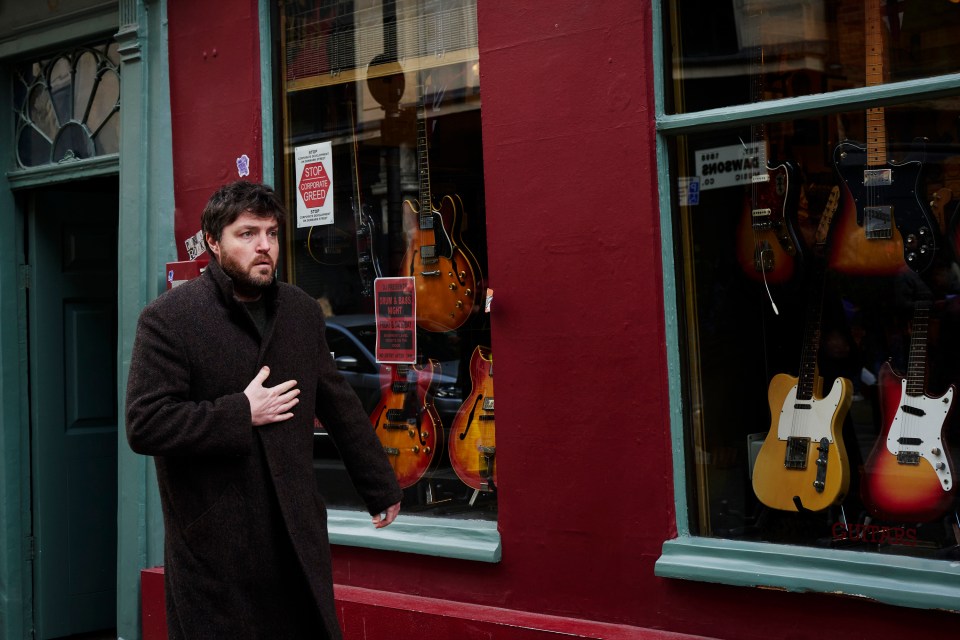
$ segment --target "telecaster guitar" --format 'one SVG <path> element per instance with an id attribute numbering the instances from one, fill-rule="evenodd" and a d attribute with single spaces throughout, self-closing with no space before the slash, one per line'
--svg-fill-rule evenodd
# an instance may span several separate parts
<path id="1" fill-rule="evenodd" d="M 846 186 L 849 196 L 839 221 L 831 247 L 830 267 L 841 272 L 856 275 L 894 275 L 906 266 L 920 273 L 931 266 L 935 258 L 937 243 L 934 224 L 918 196 L 918 186 L 922 165 L 917 159 L 900 163 L 888 162 L 884 109 L 880 107 L 866 110 L 867 146 L 847 141 L 841 142 L 834 151 L 833 164 Z M 865 5 L 866 47 L 866 85 L 871 86 L 883 84 L 883 28 L 879 0 L 869 0 Z"/>
<path id="2" fill-rule="evenodd" d="M 449 442 L 449 453 L 452 467 L 463 482 L 475 490 L 486 492 L 493 491 L 497 485 L 493 382 L 493 364 L 492 353 L 489 348 L 477 346 L 472 355 L 470 365 L 472 388 L 471 392 L 459 409 L 451 426 Z"/>
<path id="3" fill-rule="evenodd" d="M 953 466 L 944 432 L 955 394 L 955 388 L 952 384 L 942 396 L 937 397 L 926 394 L 926 341 L 931 303 L 927 301 L 916 302 L 912 326 L 907 375 L 901 378 L 886 361 L 881 368 L 879 376 L 880 408 L 884 426 L 864 467 L 861 496 L 869 511 L 878 518 L 903 522 L 928 522 L 943 514 L 953 504 L 956 491 Z"/>
<path id="4" fill-rule="evenodd" d="M 819 347 L 825 260 L 822 255 L 830 225 L 836 207 L 838 192 L 833 192 L 817 228 L 815 267 L 810 279 L 805 329 L 799 377 L 783 373 L 775 375 L 769 385 L 768 398 L 771 415 L 771 426 L 758 455 L 753 472 L 753 489 L 759 500 L 770 508 L 787 511 L 819 511 L 841 502 L 847 493 L 850 481 L 849 462 L 841 435 L 843 423 L 852 403 L 852 381 L 842 377 L 836 378 L 827 396 L 823 395 L 823 378 L 818 374 L 817 355 Z"/>
<path id="5" fill-rule="evenodd" d="M 373 426 L 394 471 L 401 488 L 407 488 L 420 480 L 431 466 L 442 442 L 436 438 L 441 428 L 439 416 L 433 403 L 435 376 L 439 371 L 439 362 L 431 359 L 423 367 L 401 364 L 382 364 L 380 368 L 381 399 L 369 417 Z"/>

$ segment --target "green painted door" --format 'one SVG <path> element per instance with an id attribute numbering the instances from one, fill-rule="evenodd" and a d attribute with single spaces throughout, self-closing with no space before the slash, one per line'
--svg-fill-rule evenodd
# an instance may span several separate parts
<path id="1" fill-rule="evenodd" d="M 32 505 L 35 548 L 34 571 L 34 622 L 37 639 L 57 638 L 86 631 L 113 628 L 116 624 L 117 471 L 117 243 L 118 189 L 116 180 L 95 180 L 64 187 L 47 188 L 33 193 L 28 222 L 28 260 L 32 268 L 28 292 L 31 414 Z"/>

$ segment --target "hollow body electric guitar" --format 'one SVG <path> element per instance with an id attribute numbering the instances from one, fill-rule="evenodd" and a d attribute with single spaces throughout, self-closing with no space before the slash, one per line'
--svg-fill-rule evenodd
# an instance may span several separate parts
<path id="1" fill-rule="evenodd" d="M 443 442 L 436 437 L 441 431 L 440 419 L 433 402 L 435 382 L 434 378 L 440 367 L 438 362 L 431 359 L 423 367 L 401 364 L 382 364 L 380 368 L 381 399 L 369 417 L 402 489 L 418 482 L 431 466 Z"/>
<path id="2" fill-rule="evenodd" d="M 849 196 L 840 217 L 831 246 L 830 267 L 841 272 L 854 275 L 894 275 L 906 266 L 917 272 L 924 272 L 933 262 L 938 248 L 933 220 L 918 197 L 918 184 L 923 164 L 918 159 L 895 163 L 888 160 L 884 109 L 880 107 L 866 110 L 867 142 L 865 146 L 849 141 L 841 142 L 834 151 L 834 166 L 846 186 Z M 866 85 L 870 86 L 883 84 L 883 45 L 880 0 L 868 0 L 865 5 L 866 45 Z"/>
<path id="3" fill-rule="evenodd" d="M 427 135 L 421 83 L 418 87 L 421 116 L 418 124 L 419 201 L 406 200 L 403 204 L 403 226 L 406 242 L 406 250 L 401 265 L 400 275 L 414 277 L 417 297 L 416 308 L 416 324 L 425 330 L 439 332 L 453 330 L 461 326 L 475 309 L 478 297 L 479 271 L 475 258 L 459 241 L 459 236 L 463 207 L 459 196 L 446 196 L 442 198 L 439 210 L 434 208 L 430 185 Z"/>
<path id="4" fill-rule="evenodd" d="M 486 492 L 495 490 L 496 484 L 496 443 L 495 434 L 492 353 L 488 347 L 477 346 L 472 355 L 470 365 L 472 388 L 471 392 L 459 409 L 451 426 L 449 441 L 449 454 L 452 466 L 459 478 L 473 489 Z"/>
<path id="5" fill-rule="evenodd" d="M 819 511 L 841 502 L 847 493 L 850 481 L 849 461 L 841 435 L 843 423 L 852 402 L 852 381 L 841 377 L 836 378 L 827 395 L 823 395 L 823 379 L 819 373 L 817 358 L 820 342 L 822 301 L 826 261 L 822 254 L 838 194 L 833 192 L 817 231 L 817 245 L 809 282 L 807 313 L 799 376 L 795 377 L 785 373 L 776 374 L 769 383 L 768 398 L 771 415 L 771 426 L 758 455 L 753 472 L 753 489 L 759 500 L 770 508 L 787 511 Z"/>
<path id="6" fill-rule="evenodd" d="M 915 303 L 911 335 L 907 375 L 902 377 L 895 373 L 889 362 L 884 363 L 879 374 L 880 408 L 884 426 L 865 465 L 860 495 L 871 514 L 878 518 L 903 522 L 928 522 L 940 516 L 952 505 L 956 492 L 954 469 L 944 434 L 945 425 L 952 408 L 955 390 L 952 384 L 942 396 L 936 397 L 926 394 L 926 352 L 927 330 L 931 305 L 928 300 Z"/>

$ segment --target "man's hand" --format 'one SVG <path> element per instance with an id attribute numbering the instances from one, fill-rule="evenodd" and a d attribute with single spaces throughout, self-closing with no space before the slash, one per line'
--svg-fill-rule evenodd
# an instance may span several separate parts
<path id="1" fill-rule="evenodd" d="M 299 401 L 297 397 L 301 391 L 296 388 L 297 381 L 289 380 L 273 387 L 269 388 L 263 386 L 270 373 L 269 368 L 265 365 L 248 385 L 244 392 L 248 399 L 250 404 L 252 422 L 253 426 L 261 426 L 290 419 L 294 415 L 290 411 Z"/>
<path id="2" fill-rule="evenodd" d="M 399 502 L 389 507 L 383 512 L 373 516 L 372 521 L 375 527 L 379 529 L 387 526 L 393 522 L 397 516 L 400 510 L 400 504 Z"/>

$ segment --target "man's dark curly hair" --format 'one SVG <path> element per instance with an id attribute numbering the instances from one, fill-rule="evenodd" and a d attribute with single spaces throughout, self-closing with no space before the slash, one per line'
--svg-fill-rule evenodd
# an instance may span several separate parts
<path id="1" fill-rule="evenodd" d="M 234 222 L 245 210 L 261 218 L 274 218 L 282 228 L 287 215 L 284 205 L 273 189 L 268 185 L 241 180 L 221 186 L 210 198 L 201 215 L 201 229 L 208 252 L 210 247 L 206 239 L 208 233 L 219 243 L 224 228 Z"/>

